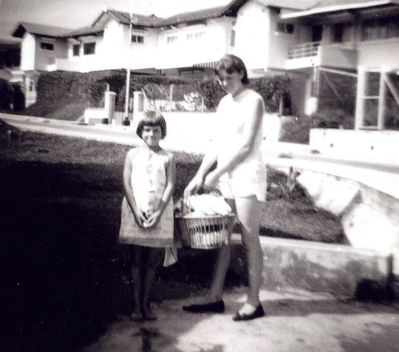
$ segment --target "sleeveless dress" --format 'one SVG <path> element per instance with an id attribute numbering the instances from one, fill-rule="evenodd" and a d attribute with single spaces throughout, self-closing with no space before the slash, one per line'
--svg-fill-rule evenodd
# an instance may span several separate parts
<path id="1" fill-rule="evenodd" d="M 171 158 L 170 154 L 162 149 L 156 153 L 147 147 L 133 148 L 128 153 L 127 158 L 130 158 L 132 166 L 131 179 L 131 184 L 133 195 L 138 208 L 142 210 L 145 214 L 150 214 L 158 208 L 166 185 L 166 170 Z M 140 245 L 150 247 L 170 247 L 174 246 L 174 238 L 173 233 L 174 229 L 173 216 L 173 200 L 171 198 L 166 206 L 158 224 L 155 228 L 149 229 L 142 228 L 137 225 L 132 211 L 125 197 L 123 198 L 121 212 L 121 223 L 119 235 L 119 239 L 120 243 L 127 244 Z"/>
<path id="2" fill-rule="evenodd" d="M 261 149 L 263 138 L 263 130 L 261 121 L 255 137 L 254 144 L 250 154 L 231 170 L 221 176 L 219 184 L 220 189 L 225 198 L 245 197 L 255 195 L 259 201 L 265 202 L 266 198 L 266 168 Z M 243 137 L 243 133 L 248 119 L 248 114 L 259 99 L 263 102 L 262 96 L 250 89 L 244 89 L 234 100 L 231 94 L 224 96 L 220 102 L 218 107 L 219 131 L 215 139 L 218 152 L 218 162 L 222 162 L 230 157 Z M 265 111 L 264 104 L 263 111 Z"/>

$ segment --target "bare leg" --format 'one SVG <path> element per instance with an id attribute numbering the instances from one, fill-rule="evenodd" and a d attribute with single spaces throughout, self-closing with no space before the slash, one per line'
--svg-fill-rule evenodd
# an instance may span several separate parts
<path id="1" fill-rule="evenodd" d="M 218 252 L 214 270 L 213 274 L 213 278 L 210 291 L 208 296 L 206 300 L 207 303 L 214 302 L 222 299 L 224 284 L 227 271 L 229 267 L 230 261 L 231 252 L 230 247 L 230 241 L 229 244 L 225 246 L 218 250 Z M 234 200 L 228 200 L 227 198 L 226 202 L 231 206 L 233 212 L 235 212 L 235 204 Z"/>
<path id="2" fill-rule="evenodd" d="M 145 319 L 152 320 L 156 320 L 157 318 L 153 311 L 152 312 L 150 301 L 151 297 L 151 293 L 152 287 L 156 277 L 159 267 L 161 263 L 161 250 L 158 248 L 146 248 L 147 255 L 146 259 L 145 268 L 145 272 L 143 286 L 143 294 L 142 311 Z"/>
<path id="3" fill-rule="evenodd" d="M 259 232 L 261 213 L 261 208 L 260 203 L 254 195 L 250 197 L 240 198 L 236 199 L 237 214 L 238 218 L 242 225 L 242 237 L 243 243 L 246 253 L 247 261 L 249 286 L 248 291 L 247 304 L 239 311 L 243 313 L 251 313 L 259 304 L 259 293 L 262 280 L 263 259 L 263 255 L 259 239 Z"/>
<path id="4" fill-rule="evenodd" d="M 137 246 L 132 246 L 131 253 L 132 272 L 133 288 L 133 312 L 131 316 L 131 320 L 139 321 L 143 319 L 141 311 L 141 304 L 142 298 L 141 300 L 142 284 L 142 271 L 143 247 Z"/>

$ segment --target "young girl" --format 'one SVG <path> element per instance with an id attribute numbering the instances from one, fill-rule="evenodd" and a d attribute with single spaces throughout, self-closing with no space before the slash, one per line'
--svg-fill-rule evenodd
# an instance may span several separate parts
<path id="1" fill-rule="evenodd" d="M 174 246 L 173 231 L 173 206 L 172 195 L 175 183 L 175 163 L 172 155 L 161 148 L 159 142 L 166 134 L 166 122 L 161 114 L 153 111 L 147 111 L 138 124 L 136 132 L 144 142 L 143 147 L 133 148 L 127 154 L 123 174 L 124 198 L 122 204 L 120 235 L 120 243 L 131 245 L 132 274 L 133 284 L 133 298 L 134 308 L 131 318 L 136 321 L 157 319 L 150 306 L 150 294 L 152 285 L 161 262 L 162 247 L 170 250 Z"/>

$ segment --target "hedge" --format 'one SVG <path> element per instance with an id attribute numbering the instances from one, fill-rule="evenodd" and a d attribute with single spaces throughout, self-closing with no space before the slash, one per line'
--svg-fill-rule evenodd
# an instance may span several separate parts
<path id="1" fill-rule="evenodd" d="M 31 114 L 51 117 L 57 105 L 61 106 L 73 103 L 95 107 L 103 106 L 104 92 L 107 88 L 116 93 L 115 111 L 124 111 L 126 88 L 126 73 L 123 69 L 113 71 L 99 71 L 86 73 L 68 72 L 59 71 L 42 73 L 38 82 L 38 87 L 37 103 L 25 111 Z M 173 101 L 184 101 L 186 96 L 193 95 L 202 97 L 205 107 L 210 111 L 215 110 L 219 101 L 225 94 L 224 90 L 216 80 L 195 81 L 188 78 L 172 78 L 163 76 L 131 74 L 129 94 L 132 98 L 134 91 L 143 91 L 149 99 L 155 99 L 168 100 L 173 84 Z M 289 96 L 290 80 L 285 76 L 275 76 L 252 79 L 250 86 L 260 93 L 265 101 L 266 109 L 271 112 L 278 111 L 280 98 Z"/>

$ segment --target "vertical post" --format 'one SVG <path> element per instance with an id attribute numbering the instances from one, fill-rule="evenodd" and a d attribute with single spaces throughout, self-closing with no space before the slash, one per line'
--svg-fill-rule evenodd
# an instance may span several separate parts
<path id="1" fill-rule="evenodd" d="M 129 114 L 129 100 L 130 80 L 130 62 L 131 56 L 130 58 L 131 49 L 131 45 L 132 25 L 132 11 L 130 14 L 129 28 L 128 39 L 128 46 L 127 61 L 127 65 L 126 69 L 127 73 L 126 80 L 126 84 L 125 105 L 125 118 L 128 118 Z"/>
<path id="2" fill-rule="evenodd" d="M 378 130 L 383 130 L 385 126 L 385 122 L 384 119 L 385 115 L 386 99 L 387 90 L 386 89 L 386 72 L 387 72 L 386 68 L 382 67 L 380 71 L 379 91 L 378 108 L 378 113 L 377 126 Z"/>
<path id="3" fill-rule="evenodd" d="M 366 89 L 366 71 L 364 67 L 359 65 L 358 70 L 357 90 L 356 97 L 356 102 L 355 125 L 355 130 L 359 130 L 363 125 L 364 115 L 364 97 Z"/>
<path id="4" fill-rule="evenodd" d="M 173 109 L 172 105 L 173 103 L 174 86 L 173 82 L 171 85 L 170 83 L 169 99 L 169 110 L 172 111 Z"/>

